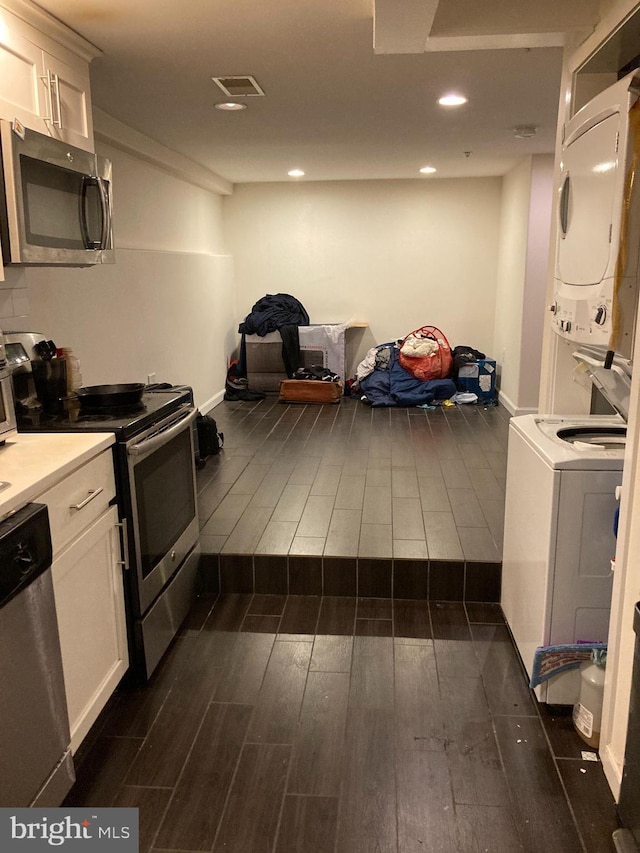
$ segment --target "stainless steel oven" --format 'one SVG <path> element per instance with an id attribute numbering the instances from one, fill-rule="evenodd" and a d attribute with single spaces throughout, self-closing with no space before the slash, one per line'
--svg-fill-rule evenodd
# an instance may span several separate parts
<path id="1" fill-rule="evenodd" d="M 117 499 L 123 534 L 124 570 L 131 676 L 140 681 L 150 676 L 182 623 L 193 601 L 200 554 L 194 459 L 193 425 L 198 411 L 194 408 L 192 390 L 187 386 L 160 386 L 146 389 L 139 404 L 125 407 L 91 409 L 74 400 L 66 400 L 49 410 L 38 411 L 18 410 L 18 431 L 53 431 L 114 432 L 117 443 L 113 446 Z"/>
<path id="2" fill-rule="evenodd" d="M 179 627 L 191 603 L 199 555 L 199 536 L 194 469 L 193 424 L 197 412 L 191 404 L 185 404 L 178 410 L 125 443 L 127 477 L 121 479 L 126 485 L 127 493 L 123 495 L 123 510 L 130 520 L 128 548 L 130 556 L 133 616 L 134 640 L 148 678 Z"/>

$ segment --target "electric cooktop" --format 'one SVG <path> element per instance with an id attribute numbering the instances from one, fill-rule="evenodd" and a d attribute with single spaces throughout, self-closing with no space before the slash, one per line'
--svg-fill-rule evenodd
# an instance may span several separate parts
<path id="1" fill-rule="evenodd" d="M 173 386 L 156 388 L 152 386 L 145 389 L 141 402 L 131 406 L 90 408 L 83 405 L 76 399 L 67 399 L 37 410 L 21 408 L 16 412 L 18 432 L 114 432 L 119 440 L 127 440 L 170 415 L 182 405 L 192 404 L 193 398 L 192 389 L 188 386 Z"/>

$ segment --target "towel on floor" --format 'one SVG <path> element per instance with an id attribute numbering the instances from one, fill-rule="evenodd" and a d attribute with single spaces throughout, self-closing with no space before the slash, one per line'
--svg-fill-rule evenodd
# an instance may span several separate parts
<path id="1" fill-rule="evenodd" d="M 533 670 L 530 681 L 530 687 L 533 688 L 552 677 L 562 672 L 579 667 L 582 662 L 590 660 L 592 649 L 607 650 L 607 643 L 578 643 L 576 644 L 569 644 L 545 646 L 537 648 L 534 654 Z"/>

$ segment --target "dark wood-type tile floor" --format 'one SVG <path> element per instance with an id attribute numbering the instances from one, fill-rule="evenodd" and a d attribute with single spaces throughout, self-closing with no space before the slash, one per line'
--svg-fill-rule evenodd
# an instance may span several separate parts
<path id="1" fill-rule="evenodd" d="M 417 408 L 373 409 L 352 398 L 344 398 L 339 405 L 285 405 L 273 397 L 256 404 L 223 402 L 210 412 L 225 435 L 224 452 L 210 459 L 200 474 L 202 536 L 207 552 L 465 560 L 499 560 L 501 552 L 508 417 L 503 407 L 465 406 L 428 410 Z"/>
<path id="2" fill-rule="evenodd" d="M 258 403 L 223 402 L 211 411 L 226 439 L 221 454 L 209 458 L 197 475 L 202 550 L 212 579 L 208 591 L 342 595 L 497 601 L 499 597 L 509 415 L 503 408 L 481 405 L 431 409 L 411 408 L 373 409 L 349 397 L 334 405 L 285 405 L 272 396 Z"/>
<path id="3" fill-rule="evenodd" d="M 535 703 L 497 604 L 373 598 L 224 594 L 200 597 L 157 671 L 144 687 L 118 690 L 77 754 L 78 779 L 65 805 L 139 807 L 142 851 L 232 851 L 236 853 L 472 853 L 479 851 L 542 853 L 597 853 L 614 850 L 611 835 L 617 826 L 614 805 L 600 764 L 582 759 L 583 744 L 573 730 L 570 717 L 554 717 Z"/>

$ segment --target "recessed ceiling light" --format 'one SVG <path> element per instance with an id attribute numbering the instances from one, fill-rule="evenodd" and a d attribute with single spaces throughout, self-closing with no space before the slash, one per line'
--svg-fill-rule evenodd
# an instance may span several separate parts
<path id="1" fill-rule="evenodd" d="M 430 166 L 425 166 L 421 168 L 420 167 L 419 172 L 423 174 L 431 174 L 436 172 L 438 170 L 434 167 Z"/>
<path id="2" fill-rule="evenodd" d="M 302 177 L 306 174 L 303 170 L 299 169 L 293 169 L 288 171 L 288 176 L 293 177 Z"/>
<path id="3" fill-rule="evenodd" d="M 459 106 L 466 103 L 468 99 L 462 95 L 452 94 L 448 94 L 438 99 L 438 103 L 443 106 Z"/>
<path id="4" fill-rule="evenodd" d="M 214 104 L 215 108 L 222 111 L 238 111 L 246 109 L 246 105 L 241 103 L 233 102 L 223 102 Z"/>

